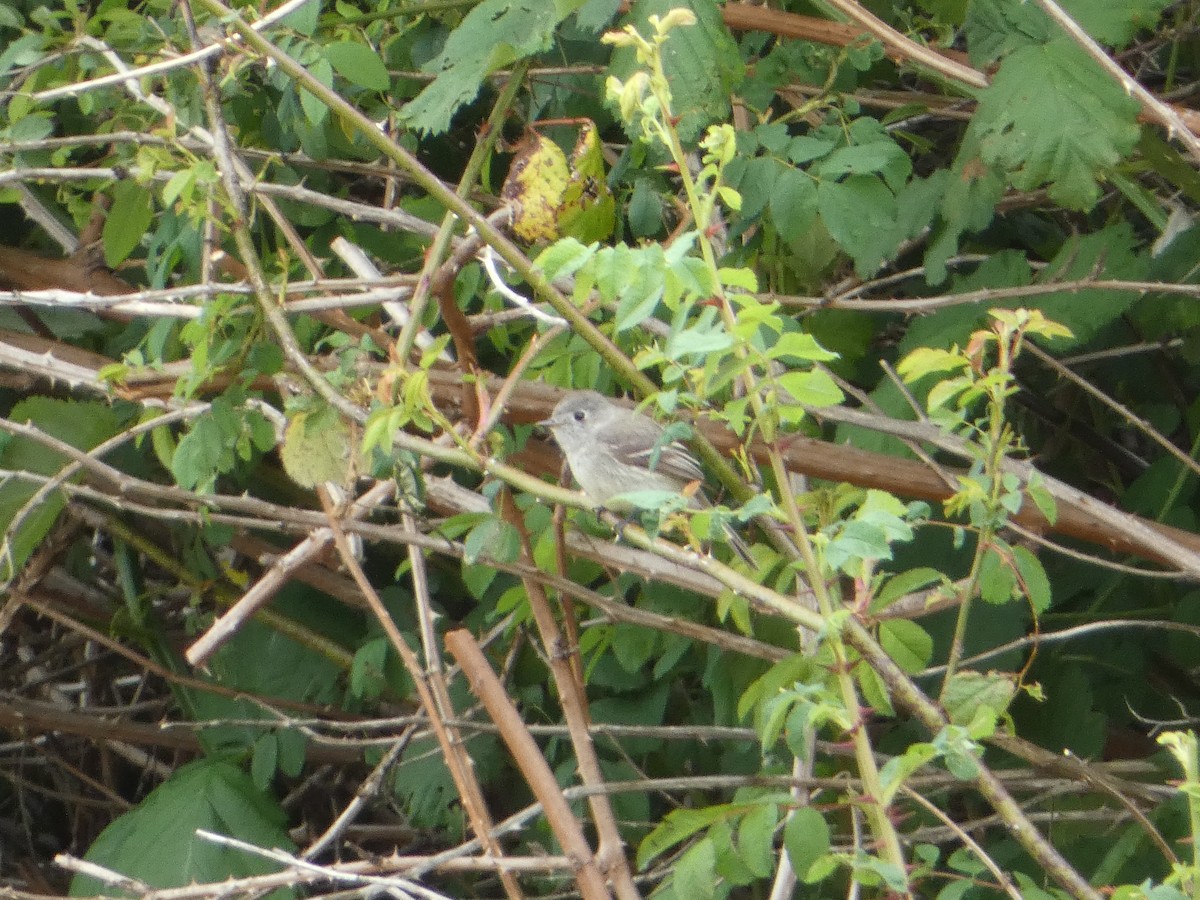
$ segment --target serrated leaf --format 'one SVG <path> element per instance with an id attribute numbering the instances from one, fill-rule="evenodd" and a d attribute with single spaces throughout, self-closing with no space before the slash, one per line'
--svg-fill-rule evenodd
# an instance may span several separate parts
<path id="1" fill-rule="evenodd" d="M 87 860 L 157 888 L 179 887 L 191 883 L 211 883 L 276 871 L 278 863 L 200 839 L 195 833 L 198 827 L 235 837 L 254 845 L 292 850 L 294 846 L 285 828 L 286 818 L 273 799 L 256 789 L 250 777 L 226 761 L 204 760 L 184 765 L 136 807 L 109 824 L 84 855 Z M 85 876 L 76 876 L 70 890 L 76 896 L 102 894 L 106 885 Z"/>
<path id="2" fill-rule="evenodd" d="M 105 221 L 102 233 L 105 263 L 112 269 L 125 260 L 139 244 L 146 233 L 153 219 L 152 197 L 148 190 L 132 180 L 123 180 L 114 185 L 112 206 Z"/>
<path id="3" fill-rule="evenodd" d="M 706 829 L 730 816 L 729 806 L 711 806 L 700 809 L 678 809 L 667 814 L 659 824 L 642 841 L 637 850 L 637 867 L 642 870 L 652 861 L 660 855 L 702 829 Z"/>
<path id="4" fill-rule="evenodd" d="M 279 748 L 275 733 L 268 732 L 263 734 L 254 742 L 251 761 L 251 777 L 256 787 L 261 791 L 267 791 L 277 771 L 278 754 Z"/>
<path id="5" fill-rule="evenodd" d="M 809 806 L 795 809 L 785 824 L 783 837 L 785 849 L 794 870 L 800 879 L 808 884 L 808 876 L 813 864 L 829 852 L 831 845 L 830 829 L 823 816 L 815 809 Z"/>
<path id="6" fill-rule="evenodd" d="M 1018 48 L 1045 43 L 1053 34 L 1056 27 L 1035 3 L 1023 3 L 1018 0 L 972 0 L 968 7 L 964 25 L 970 59 L 974 65 L 984 67 Z"/>
<path id="7" fill-rule="evenodd" d="M 886 685 L 875 670 L 867 666 L 860 666 L 855 669 L 855 678 L 861 689 L 863 698 L 873 710 L 882 715 L 888 717 L 895 716 L 895 710 L 891 702 Z"/>
<path id="8" fill-rule="evenodd" d="M 546 248 L 535 260 L 535 265 L 542 270 L 548 279 L 564 278 L 574 274 L 594 257 L 598 247 L 595 243 L 586 246 L 571 236 L 560 240 Z"/>
<path id="9" fill-rule="evenodd" d="M 985 66 L 1004 54 L 1021 47 L 1044 43 L 1059 30 L 1036 4 L 1009 0 L 973 0 L 968 9 L 965 26 L 973 64 Z M 1140 30 L 1153 28 L 1173 0 L 1127 0 L 1121 3 L 1110 0 L 1061 0 L 1061 6 L 1089 35 L 1102 43 L 1118 48 L 1126 46 Z"/>
<path id="10" fill-rule="evenodd" d="M 993 546 L 986 550 L 980 564 L 978 580 L 980 595 L 986 602 L 998 604 L 1008 602 L 1013 599 L 1017 588 L 1016 574 L 1006 557 Z"/>
<path id="11" fill-rule="evenodd" d="M 820 369 L 802 372 L 791 372 L 785 373 L 777 378 L 780 387 L 789 394 L 792 400 L 796 403 L 814 407 L 831 406 L 841 403 L 845 395 L 829 375 Z"/>
<path id="12" fill-rule="evenodd" d="M 1064 38 L 1044 44 L 1020 48 L 1005 60 L 990 86 L 981 93 L 978 109 L 967 134 L 967 143 L 977 141 L 982 162 L 1003 171 L 1015 188 L 1028 191 L 1046 186 L 1055 202 L 1084 211 L 1094 205 L 1100 194 L 1098 178 L 1132 151 L 1140 134 L 1136 119 L 1139 107 L 1081 48 Z"/>
<path id="13" fill-rule="evenodd" d="M 810 228 L 817 214 L 817 186 L 812 177 L 796 169 L 786 168 L 780 171 L 770 195 L 769 206 L 772 219 L 781 237 L 786 241 L 796 240 Z"/>
<path id="14" fill-rule="evenodd" d="M 835 178 L 849 174 L 884 174 L 890 169 L 898 167 L 911 173 L 911 162 L 902 148 L 893 141 L 887 140 L 838 148 L 822 160 L 816 167 L 816 173 L 819 178 Z"/>
<path id="15" fill-rule="evenodd" d="M 769 157 L 756 157 L 742 163 L 740 158 L 736 159 L 725 172 L 731 184 L 737 189 L 742 199 L 741 217 L 752 219 L 764 211 L 774 195 L 775 181 L 784 173 L 792 170 Z"/>
<path id="16" fill-rule="evenodd" d="M 838 354 L 827 350 L 811 335 L 804 332 L 791 331 L 783 333 L 767 351 L 768 358 L 788 362 L 827 362 L 838 358 Z"/>
<path id="17" fill-rule="evenodd" d="M 850 175 L 844 181 L 822 180 L 818 187 L 818 206 L 821 218 L 830 234 L 843 250 L 854 260 L 856 271 L 864 277 L 874 273 L 899 244 L 895 235 L 898 211 L 895 194 L 875 175 Z"/>
<path id="18" fill-rule="evenodd" d="M 635 254 L 636 265 L 632 271 L 624 274 L 624 281 L 619 292 L 619 301 L 614 316 L 614 325 L 618 333 L 637 326 L 650 316 L 663 298 L 666 282 L 661 250 L 656 244 Z"/>
<path id="19" fill-rule="evenodd" d="M 353 84 L 370 90 L 385 91 L 390 87 L 390 79 L 387 70 L 377 52 L 369 46 L 353 41 L 340 41 L 324 48 L 324 54 L 334 71 Z"/>
<path id="20" fill-rule="evenodd" d="M 1049 265 L 1038 274 L 1036 281 L 1041 284 L 1092 277 L 1122 280 L 1138 280 L 1144 277 L 1147 270 L 1147 259 L 1136 251 L 1137 239 L 1129 222 L 1120 222 L 1090 234 L 1067 241 Z M 1128 312 L 1140 298 L 1134 291 L 1085 289 L 1080 291 L 1049 294 L 1038 299 L 1035 306 L 1044 316 L 1069 328 L 1073 336 L 1068 339 L 1055 341 L 1054 348 L 1060 350 L 1086 344 Z M 1012 308 L 1021 305 L 1013 301 L 1002 305 Z"/>
<path id="21" fill-rule="evenodd" d="M 1013 556 L 1025 594 L 1034 610 L 1040 614 L 1049 608 L 1052 597 L 1051 586 L 1045 570 L 1040 561 L 1029 549 L 1021 546 L 1014 546 Z"/>
<path id="22" fill-rule="evenodd" d="M 512 524 L 497 517 L 489 517 L 469 532 L 464 540 L 463 558 L 465 563 L 473 564 L 483 558 L 504 562 L 511 562 L 519 556 L 521 547 L 520 535 Z"/>
<path id="23" fill-rule="evenodd" d="M 901 755 L 895 756 L 888 760 L 880 771 L 880 780 L 882 788 L 882 801 L 884 805 L 890 804 L 896 793 L 907 778 L 938 755 L 938 750 L 933 744 L 926 742 L 917 742 L 909 745 Z"/>
<path id="24" fill-rule="evenodd" d="M 9 542 L 0 558 L 0 577 L 9 578 L 42 543 L 66 505 L 66 495 L 56 491 L 44 496 L 31 508 L 26 506 L 41 485 L 7 477 L 0 485 L 0 531 L 5 532 Z M 28 422 L 44 432 L 81 450 L 89 450 L 118 433 L 122 426 L 121 419 L 111 405 L 35 396 L 19 401 L 6 416 L 11 422 Z M 8 434 L 0 436 L 0 468 L 49 476 L 58 472 L 69 461 L 67 457 L 49 449 L 38 441 Z M 15 533 L 9 530 L 17 513 L 22 514 L 22 523 Z M 72 481 L 81 480 L 77 474 Z"/>
<path id="25" fill-rule="evenodd" d="M 715 895 L 716 883 L 715 873 L 716 865 L 716 852 L 712 840 L 702 839 L 682 855 L 674 867 L 672 881 L 675 892 L 681 897 L 709 900 Z"/>
<path id="26" fill-rule="evenodd" d="M 722 321 L 714 317 L 710 322 L 698 323 L 693 327 L 671 336 L 667 343 L 666 353 L 669 359 L 677 360 L 690 355 L 715 353 L 728 349 L 733 343 L 733 338 L 725 331 Z"/>
<path id="27" fill-rule="evenodd" d="M 316 126 L 324 123 L 329 113 L 329 109 L 325 102 L 309 91 L 302 88 L 299 91 L 300 102 L 307 121 L 310 125 Z M 308 69 L 313 78 L 326 87 L 333 88 L 333 69 L 329 61 L 323 57 L 310 64 Z"/>
<path id="28" fill-rule="evenodd" d="M 1057 520 L 1057 502 L 1052 494 L 1043 485 L 1030 483 L 1026 489 L 1027 495 L 1045 518 L 1049 524 L 1054 525 Z"/>
<path id="29" fill-rule="evenodd" d="M 942 700 L 948 716 L 953 724 L 965 726 L 970 724 L 981 707 L 987 707 L 998 717 L 1003 715 L 1015 694 L 1016 686 L 1012 677 L 1003 673 L 982 673 L 969 671 L 955 673 L 943 691 Z"/>
<path id="30" fill-rule="evenodd" d="M 663 63 L 672 95 L 672 111 L 678 119 L 675 128 L 684 145 L 693 143 L 704 127 L 715 121 L 724 121 L 730 113 L 729 98 L 731 92 L 742 80 L 744 68 L 738 48 L 722 19 L 719 5 L 713 0 L 639 0 L 631 4 L 630 13 L 619 21 L 619 26 L 634 25 L 643 34 L 650 34 L 649 15 L 664 16 L 676 7 L 690 10 L 697 17 L 694 25 L 672 29 L 663 48 Z M 622 47 L 613 54 L 608 74 L 625 81 L 641 66 L 632 48 Z"/>
<path id="31" fill-rule="evenodd" d="M 775 804 L 763 803 L 742 817 L 737 832 L 737 846 L 741 862 L 758 878 L 767 878 L 774 869 L 774 833 L 779 817 L 779 811 Z"/>
<path id="32" fill-rule="evenodd" d="M 918 567 L 898 574 L 888 579 L 876 596 L 872 609 L 877 610 L 882 609 L 912 593 L 920 590 L 931 584 L 944 580 L 944 576 L 937 570 L 930 567 Z"/>
<path id="33" fill-rule="evenodd" d="M 914 382 L 928 374 L 935 373 L 940 374 L 959 371 L 969 367 L 969 361 L 961 351 L 940 349 L 936 347 L 922 347 L 914 350 L 901 359 L 897 366 L 897 373 L 908 383 Z"/>
<path id="34" fill-rule="evenodd" d="M 298 413 L 292 417 L 286 429 L 280 455 L 284 470 L 297 484 L 310 489 L 327 482 L 346 485 L 354 470 L 354 451 L 351 431 L 345 422 L 332 408 L 323 407 L 315 411 Z"/>
<path id="35" fill-rule="evenodd" d="M 919 672 L 929 664 L 933 650 L 933 641 L 929 634 L 919 625 L 907 619 L 894 619 L 881 623 L 879 638 L 882 647 L 901 669 L 910 675 Z"/>
<path id="36" fill-rule="evenodd" d="M 832 139 L 816 137 L 809 135 L 801 135 L 791 139 L 787 146 L 786 155 L 791 162 L 797 165 L 820 158 L 831 152 L 836 146 L 836 142 Z"/>
<path id="37" fill-rule="evenodd" d="M 540 0 L 485 0 L 471 9 L 450 35 L 440 54 L 423 67 L 424 71 L 436 74 L 435 79 L 404 107 L 403 112 L 413 129 L 429 134 L 440 134 L 446 131 L 455 112 L 476 97 L 485 78 L 493 72 L 524 57 L 550 49 L 556 26 L 568 15 L 583 5 L 584 0 L 561 0 L 551 3 Z"/>

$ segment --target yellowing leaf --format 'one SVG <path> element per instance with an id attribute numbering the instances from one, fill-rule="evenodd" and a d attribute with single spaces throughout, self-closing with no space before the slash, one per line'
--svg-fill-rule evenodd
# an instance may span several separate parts
<path id="1" fill-rule="evenodd" d="M 512 230 L 520 238 L 531 243 L 539 240 L 552 241 L 558 237 L 557 218 L 568 181 L 568 168 L 565 154 L 553 141 L 535 132 L 528 131 L 522 140 L 503 187 L 501 197 L 514 206 Z"/>
<path id="2" fill-rule="evenodd" d="M 308 489 L 328 481 L 343 485 L 348 482 L 354 471 L 353 439 L 347 424 L 331 409 L 319 409 L 315 411 L 296 414 L 288 424 L 279 454 L 285 471 L 298 484 Z"/>
<path id="3" fill-rule="evenodd" d="M 604 160 L 598 135 L 594 123 L 586 122 L 583 126 L 570 160 L 570 176 L 563 195 L 558 216 L 559 231 L 564 235 L 574 237 L 584 244 L 604 240 L 612 234 L 615 220 L 615 202 L 606 182 Z"/>

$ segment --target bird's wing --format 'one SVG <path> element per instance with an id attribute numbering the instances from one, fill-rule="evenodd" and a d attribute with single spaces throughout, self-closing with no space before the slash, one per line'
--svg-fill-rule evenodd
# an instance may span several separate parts
<path id="1" fill-rule="evenodd" d="M 604 441 L 611 453 L 619 460 L 633 466 L 645 467 L 685 482 L 704 481 L 704 474 L 699 464 L 684 445 L 676 441 L 662 442 L 663 430 L 658 424 L 648 417 L 631 413 L 623 428 L 623 437 L 615 441 L 609 440 Z"/>

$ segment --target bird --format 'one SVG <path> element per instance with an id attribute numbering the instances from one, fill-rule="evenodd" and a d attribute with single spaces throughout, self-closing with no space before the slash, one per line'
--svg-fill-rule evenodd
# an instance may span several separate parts
<path id="1" fill-rule="evenodd" d="M 549 430 L 566 457 L 572 475 L 591 500 L 615 513 L 629 514 L 634 507 L 618 496 L 634 492 L 659 491 L 686 495 L 691 509 L 702 509 L 710 506 L 701 489 L 688 490 L 689 485 L 703 482 L 706 476 L 695 458 L 679 441 L 664 440 L 664 427 L 648 416 L 617 404 L 595 390 L 576 390 L 565 395 L 555 407 L 550 417 L 538 423 Z M 729 542 L 746 561 L 753 562 L 745 543 L 726 525 Z"/>

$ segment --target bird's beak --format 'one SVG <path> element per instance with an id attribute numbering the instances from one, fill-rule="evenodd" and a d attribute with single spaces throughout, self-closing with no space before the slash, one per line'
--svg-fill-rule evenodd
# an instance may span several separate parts
<path id="1" fill-rule="evenodd" d="M 563 423 L 561 421 L 553 417 L 536 422 L 535 424 L 543 428 L 551 429 Z"/>

